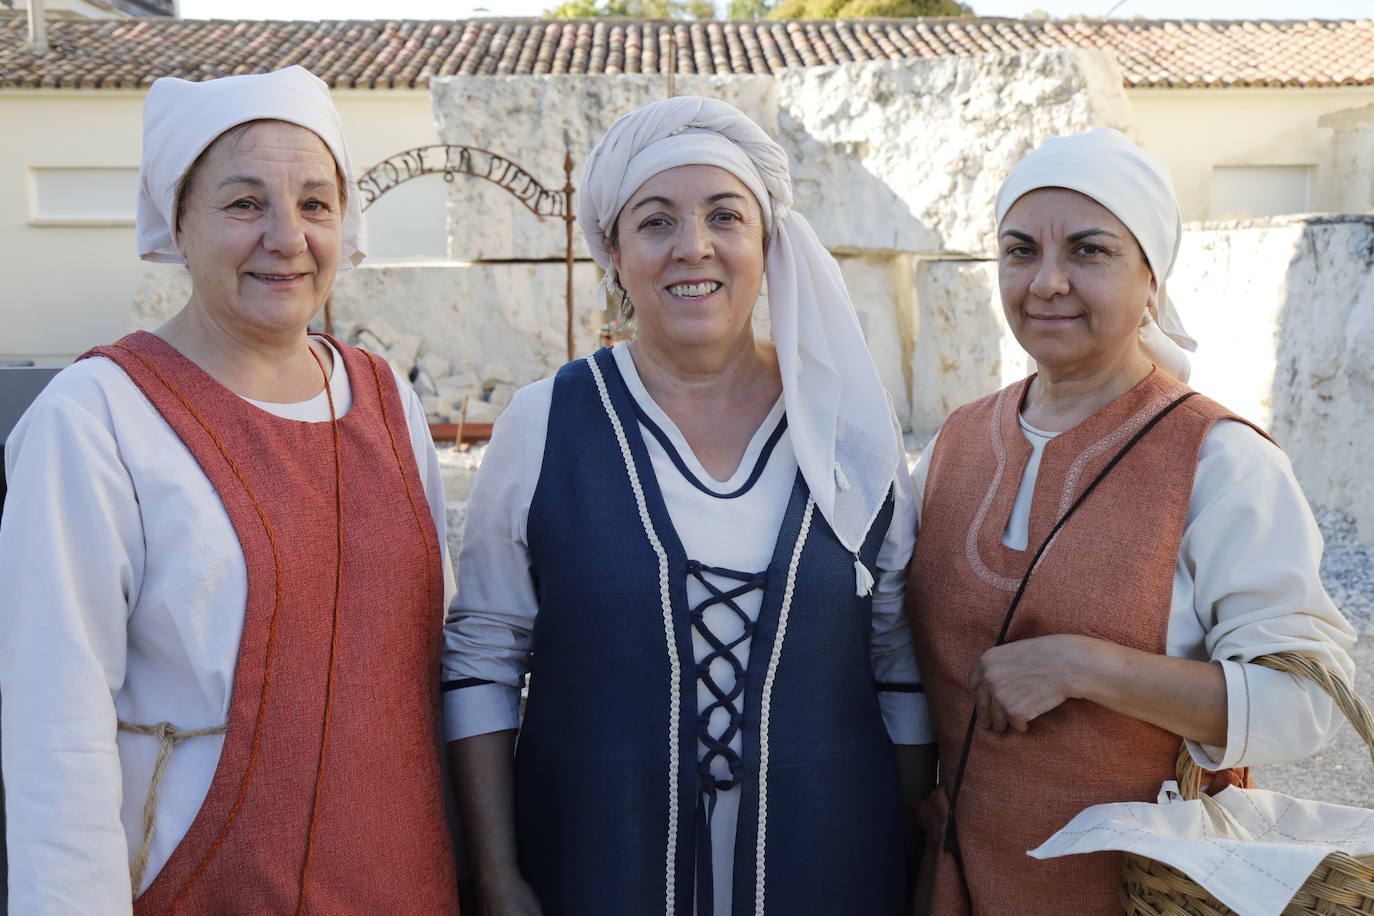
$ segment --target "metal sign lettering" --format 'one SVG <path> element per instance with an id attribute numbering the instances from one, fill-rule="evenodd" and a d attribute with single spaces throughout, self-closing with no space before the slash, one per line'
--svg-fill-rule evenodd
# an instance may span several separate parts
<path id="1" fill-rule="evenodd" d="M 414 178 L 428 174 L 442 174 L 446 182 L 452 182 L 455 175 L 464 174 L 488 180 L 504 188 L 538 217 L 567 218 L 570 214 L 568 189 L 552 190 L 546 188 L 521 166 L 498 154 L 480 148 L 458 145 L 433 145 L 408 150 L 390 156 L 361 175 L 358 180 L 364 210 L 391 189 Z"/>

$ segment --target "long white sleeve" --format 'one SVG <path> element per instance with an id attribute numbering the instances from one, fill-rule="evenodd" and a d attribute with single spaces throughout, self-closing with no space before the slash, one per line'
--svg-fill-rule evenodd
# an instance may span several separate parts
<path id="1" fill-rule="evenodd" d="M 126 914 L 132 912 L 128 849 L 120 815 L 122 788 L 114 698 L 124 682 L 126 669 L 126 623 L 142 568 L 144 547 L 139 505 L 108 424 L 56 391 L 24 416 L 6 446 L 8 494 L 0 530 L 0 582 L 5 583 L 0 652 L 0 687 L 9 865 L 9 912 L 17 914 Z"/>
<path id="2" fill-rule="evenodd" d="M 458 564 L 459 587 L 446 623 L 443 672 L 445 738 L 450 740 L 519 727 L 519 684 L 526 673 L 537 607 L 526 541 L 526 520 L 538 477 L 552 392 L 551 379 L 520 390 L 497 421 L 472 488 Z"/>
<path id="3" fill-rule="evenodd" d="M 926 744 L 934 741 L 924 693 L 909 689 L 921 685 L 922 681 L 914 655 L 904 601 L 908 565 L 916 538 L 917 508 L 911 478 L 901 473 L 896 483 L 892 520 L 877 557 L 878 568 L 872 604 L 872 656 L 875 679 L 887 689 L 880 689 L 879 699 L 889 736 L 895 744 Z"/>
<path id="4" fill-rule="evenodd" d="M 1326 594 L 1319 577 L 1322 539 L 1287 458 L 1279 449 L 1243 424 L 1222 420 L 1204 440 L 1175 576 L 1175 599 L 1169 634 L 1170 655 L 1221 661 L 1227 679 L 1228 737 L 1224 750 L 1188 742 L 1196 762 L 1213 769 L 1297 760 L 1320 749 L 1344 720 L 1324 692 L 1306 679 L 1245 663 L 1260 655 L 1289 650 L 1316 658 L 1351 680 L 1355 669 L 1347 651 L 1356 634 Z"/>

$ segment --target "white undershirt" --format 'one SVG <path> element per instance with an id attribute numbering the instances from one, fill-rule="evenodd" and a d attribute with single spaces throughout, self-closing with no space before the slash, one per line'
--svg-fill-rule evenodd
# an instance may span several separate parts
<path id="1" fill-rule="evenodd" d="M 1174 578 L 1166 651 L 1172 657 L 1219 661 L 1225 673 L 1228 709 L 1227 745 L 1223 748 L 1187 742 L 1194 759 L 1209 770 L 1298 760 L 1320 749 L 1344 720 L 1323 691 L 1309 680 L 1244 662 L 1263 654 L 1292 649 L 1317 657 L 1340 673 L 1353 678 L 1354 665 L 1346 650 L 1355 640 L 1355 632 L 1324 591 L 1318 572 L 1323 540 L 1284 453 L 1245 424 L 1223 419 L 1213 426 L 1202 443 Z M 1031 500 L 1045 443 L 1054 436 L 1021 421 L 1021 429 L 1034 450 L 1022 478 L 1002 544 L 1026 551 Z M 932 439 L 914 473 L 918 511 L 935 445 Z"/>
<path id="2" fill-rule="evenodd" d="M 532 630 L 538 610 L 529 573 L 526 521 L 542 465 L 553 386 L 550 378 L 522 389 L 497 423 L 472 492 L 458 567 L 458 590 L 446 628 L 444 680 L 479 679 L 493 683 L 447 691 L 445 695 L 446 736 L 451 740 L 518 726 L 519 679 L 527 669 Z M 797 464 L 788 435 L 781 436 L 757 482 L 743 495 L 725 500 L 701 492 L 678 470 L 664 446 L 640 423 L 653 471 L 685 555 L 706 565 L 746 572 L 764 571 L 771 560 L 796 477 Z M 889 531 L 879 552 L 872 616 L 874 673 L 880 682 L 919 683 L 902 604 L 906 564 L 914 541 L 914 501 L 903 474 Z M 736 471 L 728 481 L 715 481 L 707 473 L 676 426 L 644 389 L 626 344 L 613 348 L 615 362 L 635 402 L 664 433 L 691 474 L 717 494 L 737 491 L 753 471 L 763 447 L 783 416 L 781 398 L 755 432 Z M 712 829 L 716 914 L 729 914 L 739 789 L 719 793 Z M 915 744 L 933 741 L 921 694 L 884 692 L 879 695 L 890 736 L 896 743 Z M 727 642 L 741 631 L 737 615 L 717 604 L 703 612 L 706 624 Z M 750 619 L 757 619 L 763 594 L 755 590 L 737 601 Z M 688 603 L 695 607 L 709 593 L 694 577 L 687 578 Z M 731 666 L 720 660 L 712 668 L 726 688 L 732 680 Z M 698 709 L 713 702 L 708 689 L 698 684 Z M 709 645 L 694 633 L 696 659 L 705 657 Z M 732 651 L 747 666 L 749 641 Z M 729 769 L 718 759 L 714 772 L 724 776 Z M 616 537 L 644 536 L 637 527 Z M 733 580 L 715 579 L 717 585 L 732 586 Z"/>
<path id="3" fill-rule="evenodd" d="M 110 360 L 92 357 L 60 372 L 20 420 L 5 446 L 9 492 L 0 529 L 0 623 L 0 687 L 9 849 L 9 911 L 16 914 L 130 914 L 130 860 L 142 842 L 142 814 L 157 748 L 156 738 L 115 731 L 116 718 L 135 723 L 171 722 L 185 730 L 220 725 L 227 717 L 244 617 L 248 581 L 242 551 L 223 504 L 190 452 L 128 376 Z M 144 885 L 155 878 L 197 814 L 213 777 L 224 737 L 193 737 L 175 748 L 159 788 L 158 818 Z M 442 550 L 445 542 L 442 480 L 423 411 L 413 391 L 398 378 L 409 434 Z M 329 420 L 324 391 L 308 401 L 292 404 L 249 402 L 274 415 L 315 423 Z M 347 414 L 353 400 L 344 361 L 334 352 L 331 384 L 338 416 Z"/>

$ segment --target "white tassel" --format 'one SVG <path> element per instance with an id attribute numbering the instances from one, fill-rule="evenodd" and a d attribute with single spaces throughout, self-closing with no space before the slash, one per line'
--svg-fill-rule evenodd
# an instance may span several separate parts
<path id="1" fill-rule="evenodd" d="M 862 561 L 856 556 L 854 565 L 856 578 L 856 596 L 863 597 L 867 596 L 871 594 L 874 586 L 874 578 Z"/>
<path id="2" fill-rule="evenodd" d="M 835 466 L 835 478 L 838 488 L 842 491 L 848 491 L 851 485 L 842 470 L 838 462 Z"/>

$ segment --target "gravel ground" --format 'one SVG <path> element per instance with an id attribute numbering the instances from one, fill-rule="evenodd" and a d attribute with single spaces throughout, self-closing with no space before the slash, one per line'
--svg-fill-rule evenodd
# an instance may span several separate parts
<path id="1" fill-rule="evenodd" d="M 1351 651 L 1356 665 L 1356 691 L 1369 702 L 1374 702 L 1374 548 L 1360 544 L 1351 518 L 1340 511 L 1319 509 L 1314 511 L 1326 544 L 1321 569 L 1325 588 L 1362 636 Z M 1300 762 L 1255 768 L 1256 785 L 1294 796 L 1363 807 L 1374 807 L 1374 771 L 1369 750 L 1353 728 L 1347 724 L 1324 750 Z"/>
<path id="2" fill-rule="evenodd" d="M 1321 566 L 1322 578 L 1328 592 L 1337 605 L 1348 617 L 1359 633 L 1365 636 L 1374 636 L 1374 547 L 1362 545 L 1357 538 L 1353 520 L 1341 511 L 1318 509 L 1314 511 L 1325 542 L 1325 550 Z"/>

